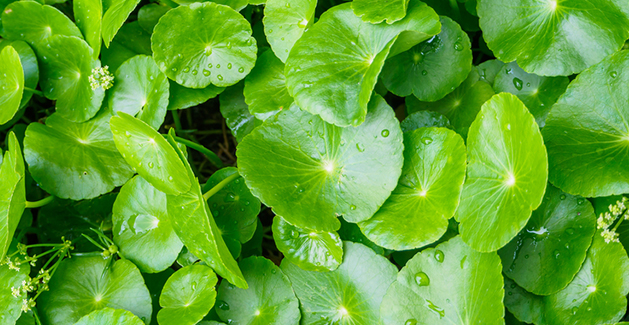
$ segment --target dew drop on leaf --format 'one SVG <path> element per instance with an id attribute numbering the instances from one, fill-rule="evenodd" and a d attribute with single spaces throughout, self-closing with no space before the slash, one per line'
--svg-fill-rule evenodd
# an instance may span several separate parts
<path id="1" fill-rule="evenodd" d="M 415 325 L 417 324 L 417 320 L 415 319 L 409 319 L 403 324 L 406 325 Z"/>
<path id="2" fill-rule="evenodd" d="M 362 146 L 359 142 L 358 144 L 357 142 L 356 147 L 359 152 L 364 152 L 365 150 L 364 146 Z"/>
<path id="3" fill-rule="evenodd" d="M 209 70 L 205 69 L 204 68 L 203 73 L 205 76 L 209 76 L 211 73 Z"/>
<path id="4" fill-rule="evenodd" d="M 239 71 L 237 72 L 244 73 L 244 68 L 242 67 L 241 67 L 237 70 Z"/>
<path id="5" fill-rule="evenodd" d="M 441 263 L 444 261 L 444 253 L 440 250 L 436 250 L 434 255 L 435 259 L 436 260 Z"/>
<path id="6" fill-rule="evenodd" d="M 227 66 L 228 69 L 231 69 L 232 68 L 232 64 L 230 63 L 228 63 Z"/>
<path id="7" fill-rule="evenodd" d="M 578 307 L 573 307 L 572 310 L 572 314 L 575 315 L 578 311 Z"/>
<path id="8" fill-rule="evenodd" d="M 566 234 L 567 233 L 571 235 L 574 234 L 574 229 L 572 228 L 567 228 L 566 230 Z"/>
<path id="9" fill-rule="evenodd" d="M 217 307 L 218 308 L 225 311 L 229 310 L 230 308 L 229 304 L 227 302 L 220 300 L 216 303 Z"/>
<path id="10" fill-rule="evenodd" d="M 154 163 L 153 162 L 149 162 L 148 165 L 149 168 L 153 168 L 154 167 Z"/>
<path id="11" fill-rule="evenodd" d="M 566 199 L 566 195 L 565 194 L 561 194 L 560 197 L 561 200 L 565 200 Z"/>
<path id="12" fill-rule="evenodd" d="M 382 137 L 386 137 L 385 138 L 389 136 L 390 132 L 388 129 L 383 129 L 381 133 Z"/>
<path id="13" fill-rule="evenodd" d="M 523 86 L 523 84 L 522 80 L 518 78 L 514 78 L 513 81 L 513 83 L 514 85 L 517 90 L 522 90 Z"/>
<path id="14" fill-rule="evenodd" d="M 356 210 L 356 206 L 354 205 L 350 205 L 350 210 L 353 210 L 351 211 Z"/>
<path id="15" fill-rule="evenodd" d="M 425 137 L 421 139 L 422 143 L 426 144 L 427 145 L 432 143 L 433 141 L 433 139 L 429 137 Z"/>
<path id="16" fill-rule="evenodd" d="M 612 71 L 610 74 L 610 75 L 612 78 L 616 78 L 618 74 L 616 71 Z"/>
<path id="17" fill-rule="evenodd" d="M 425 75 L 423 76 L 427 75 L 427 71 L 425 70 L 423 70 L 422 73 L 422 75 Z"/>
<path id="18" fill-rule="evenodd" d="M 460 42 L 456 42 L 454 45 L 454 49 L 457 51 L 462 51 L 463 49 L 463 47 L 461 43 Z"/>
<path id="19" fill-rule="evenodd" d="M 427 274 L 423 272 L 419 272 L 415 274 L 415 280 L 418 286 L 427 286 L 430 284 L 430 280 Z"/>
<path id="20" fill-rule="evenodd" d="M 219 75 L 217 76 L 218 80 L 222 81 L 223 79 L 222 75 Z"/>
<path id="21" fill-rule="evenodd" d="M 182 72 L 186 73 L 190 71 L 190 68 L 189 67 L 185 67 L 182 71 Z"/>
<path id="22" fill-rule="evenodd" d="M 197 75 L 198 71 L 196 70 L 192 70 L 192 75 Z"/>

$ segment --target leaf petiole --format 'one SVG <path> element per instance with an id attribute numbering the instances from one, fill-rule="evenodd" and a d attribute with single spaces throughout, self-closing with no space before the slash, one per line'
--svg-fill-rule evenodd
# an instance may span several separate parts
<path id="1" fill-rule="evenodd" d="M 216 185 L 204 194 L 203 196 L 206 201 L 212 196 L 222 189 L 223 187 L 240 176 L 240 174 L 236 173 L 234 173 L 223 180 Z"/>
<path id="2" fill-rule="evenodd" d="M 42 207 L 48 204 L 54 200 L 54 196 L 50 196 L 41 200 L 32 202 L 28 201 L 26 203 L 26 208 L 37 208 Z"/>
<path id="3" fill-rule="evenodd" d="M 185 145 L 190 148 L 194 149 L 204 154 L 213 165 L 218 168 L 222 168 L 223 164 L 220 158 L 215 153 L 201 145 L 196 143 L 189 140 L 184 139 L 177 136 L 173 136 L 174 140 Z"/>
<path id="4" fill-rule="evenodd" d="M 45 97 L 43 92 L 42 92 L 38 90 L 27 87 L 23 87 L 24 91 L 30 92 L 41 97 Z"/>

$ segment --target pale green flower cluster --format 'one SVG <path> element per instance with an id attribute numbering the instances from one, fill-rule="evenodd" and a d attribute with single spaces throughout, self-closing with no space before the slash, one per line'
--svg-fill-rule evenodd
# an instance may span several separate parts
<path id="1" fill-rule="evenodd" d="M 601 236 L 605 239 L 606 243 L 615 242 L 619 242 L 619 235 L 616 231 L 618 227 L 622 222 L 624 220 L 629 220 L 629 214 L 627 214 L 627 208 L 625 204 L 628 198 L 624 197 L 621 200 L 617 201 L 615 205 L 609 205 L 608 210 L 610 211 L 601 214 L 597 220 L 597 228 L 602 229 Z M 613 228 L 614 222 L 621 217 Z"/>
<path id="2" fill-rule="evenodd" d="M 89 77 L 90 85 L 93 91 L 99 88 L 106 90 L 113 86 L 114 76 L 108 71 L 108 66 L 101 67 L 92 69 L 92 73 Z"/>

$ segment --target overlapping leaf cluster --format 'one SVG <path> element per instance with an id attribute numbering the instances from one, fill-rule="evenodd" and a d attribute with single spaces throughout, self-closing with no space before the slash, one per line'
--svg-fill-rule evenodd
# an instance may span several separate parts
<path id="1" fill-rule="evenodd" d="M 0 0 L 0 129 L 6 150 L 0 157 L 0 324 L 405 324 L 617 324 L 625 318 L 629 288 L 629 221 L 629 130 L 629 3 L 623 0 L 351 0 L 202 0 Z"/>

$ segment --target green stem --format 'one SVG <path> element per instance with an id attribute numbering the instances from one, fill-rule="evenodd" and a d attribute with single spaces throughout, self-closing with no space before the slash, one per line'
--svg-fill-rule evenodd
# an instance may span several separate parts
<path id="1" fill-rule="evenodd" d="M 204 154 L 213 165 L 218 168 L 222 168 L 223 164 L 219 157 L 213 152 L 210 150 L 201 145 L 191 141 L 176 136 L 175 135 L 174 140 L 185 145 L 190 148 L 194 149 Z"/>
<path id="2" fill-rule="evenodd" d="M 33 315 L 35 320 L 37 324 L 38 325 L 42 325 L 37 313 L 36 310 L 33 310 Z"/>
<path id="3" fill-rule="evenodd" d="M 55 196 L 50 196 L 41 200 L 32 202 L 28 201 L 26 203 L 26 208 L 37 208 L 42 207 L 48 204 L 53 201 L 54 197 Z"/>
<path id="4" fill-rule="evenodd" d="M 241 176 L 237 173 L 234 173 L 223 180 L 203 195 L 203 196 L 206 201 L 212 196 L 222 189 L 225 186 L 232 181 Z"/>
<path id="5" fill-rule="evenodd" d="M 178 110 L 174 110 L 172 111 L 171 111 L 174 123 L 175 123 L 175 129 L 178 133 L 179 132 L 182 130 L 182 127 L 180 119 L 178 114 Z"/>
<path id="6" fill-rule="evenodd" d="M 101 257 L 103 256 L 102 252 L 89 252 L 85 253 L 72 253 L 72 256 L 86 257 L 86 256 L 90 257 L 97 256 Z"/>
<path id="7" fill-rule="evenodd" d="M 41 97 L 45 97 L 43 92 L 27 87 L 23 87 L 24 91 L 30 92 Z"/>
<path id="8" fill-rule="evenodd" d="M 622 223 L 626 216 L 629 211 L 629 209 L 627 209 L 620 217 L 619 221 L 617 223 L 614 227 L 612 231 L 615 232 L 620 225 Z"/>
<path id="9" fill-rule="evenodd" d="M 458 20 L 460 17 L 459 4 L 458 6 L 457 0 L 449 0 L 450 5 L 452 9 L 452 13 L 453 17 L 451 17 L 455 20 Z"/>

